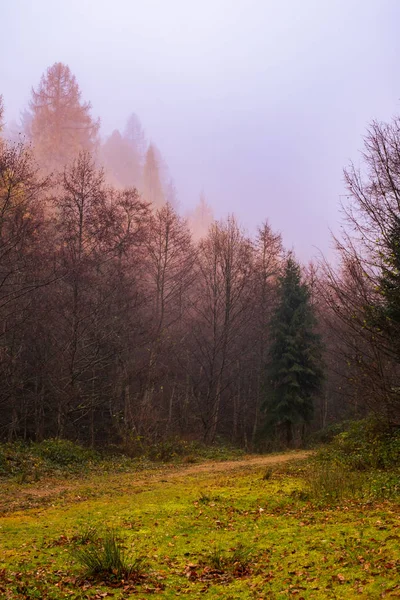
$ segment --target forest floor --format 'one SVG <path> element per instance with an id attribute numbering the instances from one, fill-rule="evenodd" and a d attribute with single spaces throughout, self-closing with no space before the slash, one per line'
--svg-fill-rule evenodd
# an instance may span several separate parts
<path id="1" fill-rule="evenodd" d="M 400 505 L 394 501 L 369 502 L 353 500 L 327 504 L 313 502 L 308 494 L 306 473 L 309 467 L 310 453 L 292 452 L 278 455 L 244 457 L 239 460 L 185 465 L 166 465 L 136 472 L 92 474 L 65 479 L 45 478 L 37 482 L 21 483 L 11 480 L 0 482 L 0 599 L 44 599 L 159 598 L 170 599 L 178 597 L 228 599 L 302 599 L 400 598 Z M 79 556 L 91 547 L 100 549 L 108 530 L 115 533 L 128 561 L 143 558 L 138 574 L 121 581 L 116 575 L 89 577 L 80 563 Z"/>

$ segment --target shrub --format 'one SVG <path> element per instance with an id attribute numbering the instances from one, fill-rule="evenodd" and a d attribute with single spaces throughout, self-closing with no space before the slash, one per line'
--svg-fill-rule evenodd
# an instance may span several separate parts
<path id="1" fill-rule="evenodd" d="M 383 422 L 374 418 L 369 418 L 364 420 L 347 424 L 346 429 L 335 437 L 332 442 L 317 453 L 320 461 L 336 462 L 348 467 L 352 470 L 363 471 L 371 469 L 391 469 L 400 463 L 400 430 L 392 430 Z"/>
<path id="2" fill-rule="evenodd" d="M 53 465 L 62 467 L 72 465 L 81 465 L 92 460 L 98 459 L 98 455 L 92 450 L 83 447 L 68 440 L 60 439 L 49 439 L 33 446 L 35 453 L 42 458 L 52 463 Z"/>

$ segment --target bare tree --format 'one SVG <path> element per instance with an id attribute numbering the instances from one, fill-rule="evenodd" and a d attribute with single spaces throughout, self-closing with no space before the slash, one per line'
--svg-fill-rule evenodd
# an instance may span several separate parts
<path id="1" fill-rule="evenodd" d="M 150 337 L 148 360 L 147 378 L 143 392 L 143 399 L 141 411 L 143 418 L 148 415 L 158 396 L 157 406 L 161 408 L 166 402 L 168 429 L 171 428 L 173 413 L 172 403 L 176 394 L 176 376 L 170 390 L 160 380 L 160 375 L 175 368 L 171 366 L 176 362 L 176 355 L 187 332 L 183 330 L 183 321 L 188 308 L 188 293 L 194 278 L 195 250 L 193 246 L 187 224 L 176 212 L 171 205 L 166 204 L 151 215 L 149 235 L 146 246 L 147 253 L 145 285 L 148 295 L 150 312 L 148 313 Z"/>
<path id="2" fill-rule="evenodd" d="M 22 144 L 10 145 L 5 143 L 0 146 L 0 316 L 1 320 L 0 343 L 0 360 L 2 375 L 2 402 L 9 417 L 3 423 L 7 430 L 10 439 L 19 433 L 21 422 L 21 399 L 26 388 L 26 372 L 22 372 L 23 358 L 27 343 L 27 327 L 30 322 L 35 303 L 35 298 L 40 288 L 51 283 L 52 277 L 46 270 L 47 259 L 46 252 L 46 244 L 41 244 L 41 235 L 45 235 L 47 230 L 43 209 L 44 203 L 44 195 L 48 188 L 48 181 L 40 178 L 31 154 Z"/>
<path id="3" fill-rule="evenodd" d="M 192 357 L 192 387 L 198 415 L 202 424 L 204 441 L 214 441 L 220 421 L 224 400 L 228 407 L 228 411 L 232 415 L 233 394 L 229 387 L 233 382 L 241 353 L 244 330 L 251 304 L 251 273 L 253 261 L 253 252 L 251 242 L 244 234 L 233 217 L 229 217 L 227 221 L 218 223 L 212 226 L 207 237 L 200 242 L 196 282 L 191 306 L 193 341 L 190 349 Z"/>

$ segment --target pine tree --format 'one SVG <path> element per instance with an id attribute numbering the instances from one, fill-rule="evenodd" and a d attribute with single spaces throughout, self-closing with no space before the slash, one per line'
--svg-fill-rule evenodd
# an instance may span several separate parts
<path id="1" fill-rule="evenodd" d="M 293 437 L 293 424 L 308 424 L 313 416 L 313 398 L 319 388 L 323 378 L 320 339 L 315 330 L 316 323 L 310 300 L 309 291 L 306 284 L 301 281 L 300 267 L 290 255 L 286 262 L 283 274 L 279 281 L 278 300 L 271 322 L 272 343 L 270 348 L 267 375 L 266 395 L 263 408 L 266 413 L 268 423 L 279 427 L 285 431 L 287 445 L 291 444 Z"/>

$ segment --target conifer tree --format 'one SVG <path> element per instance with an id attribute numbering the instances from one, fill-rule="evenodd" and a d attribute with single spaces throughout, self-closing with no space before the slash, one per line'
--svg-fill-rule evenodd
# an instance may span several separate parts
<path id="1" fill-rule="evenodd" d="M 81 93 L 75 77 L 71 72 L 68 66 L 61 63 L 54 63 L 42 77 L 38 89 L 32 89 L 32 98 L 30 104 L 32 119 L 29 132 L 34 146 L 36 156 L 42 167 L 48 170 L 61 169 L 78 155 L 79 151 L 93 151 L 97 142 L 97 136 L 100 124 L 99 120 L 94 121 L 91 116 L 91 103 L 81 101 Z"/>
<path id="2" fill-rule="evenodd" d="M 268 424 L 277 426 L 285 432 L 286 442 L 289 446 L 293 438 L 293 424 L 308 424 L 313 416 L 313 399 L 322 382 L 321 346 L 319 337 L 315 330 L 316 323 L 307 286 L 301 279 L 300 267 L 291 256 L 287 259 L 283 274 L 279 281 L 278 300 L 271 322 L 271 331 L 272 341 L 270 349 L 267 376 L 266 394 L 264 405 Z"/>

